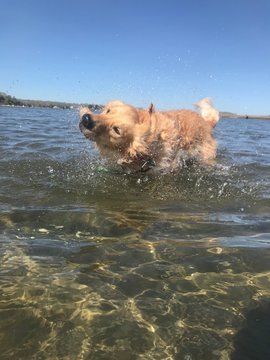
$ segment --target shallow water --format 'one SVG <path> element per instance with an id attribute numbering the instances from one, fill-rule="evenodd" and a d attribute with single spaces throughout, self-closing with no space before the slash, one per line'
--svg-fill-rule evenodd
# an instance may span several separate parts
<path id="1" fill-rule="evenodd" d="M 88 142 L 78 130 L 78 115 L 76 111 L 52 109 L 0 108 L 0 260 L 0 337 L 1 359 L 179 359 L 187 360 L 235 359 L 269 359 L 270 303 L 270 121 L 222 119 L 215 130 L 219 145 L 217 164 L 214 169 L 193 168 L 184 169 L 175 176 L 128 175 L 112 170 L 100 159 L 92 143 Z"/>

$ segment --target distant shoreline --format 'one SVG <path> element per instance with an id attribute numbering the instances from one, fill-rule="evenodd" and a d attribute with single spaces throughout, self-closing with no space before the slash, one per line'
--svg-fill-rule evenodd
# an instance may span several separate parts
<path id="1" fill-rule="evenodd" d="M 89 107 L 92 111 L 98 111 L 102 109 L 105 105 L 95 104 L 86 104 L 72 103 L 52 101 L 36 100 L 32 100 L 18 99 L 0 91 L 0 106 L 6 107 L 39 108 L 65 109 L 78 109 L 83 106 Z M 270 115 L 262 116 L 264 115 L 255 115 L 249 114 L 241 115 L 228 112 L 222 112 L 221 110 L 220 115 L 222 118 L 235 119 L 244 119 L 248 120 L 251 119 L 266 120 L 270 120 Z"/>
<path id="2" fill-rule="evenodd" d="M 67 109 L 74 109 L 79 108 L 82 106 L 86 106 L 95 111 L 99 110 L 103 108 L 103 105 L 95 104 L 84 104 L 74 103 L 62 102 L 54 101 L 34 100 L 18 99 L 9 95 L 5 94 L 7 93 L 0 92 L 0 106 L 10 107 L 43 108 Z"/>
<path id="3" fill-rule="evenodd" d="M 225 118 L 234 120 L 236 119 L 253 120 L 251 119 L 260 120 L 270 120 L 270 114 L 269 116 L 257 115 L 248 115 L 230 114 L 229 115 L 226 113 L 220 112 L 220 116 L 221 118 Z"/>
<path id="4" fill-rule="evenodd" d="M 55 103 L 53 102 L 49 104 L 41 104 L 43 105 L 33 103 L 29 100 L 26 100 L 32 103 L 30 103 L 19 105 L 1 104 L 0 102 L 0 107 L 22 108 L 39 108 L 58 109 L 78 109 L 81 107 L 89 107 L 91 110 L 96 111 L 103 109 L 103 105 L 91 104 L 81 104 L 65 103 L 64 105 L 61 103 Z M 44 102 L 48 103 L 45 101 L 44 101 Z"/>

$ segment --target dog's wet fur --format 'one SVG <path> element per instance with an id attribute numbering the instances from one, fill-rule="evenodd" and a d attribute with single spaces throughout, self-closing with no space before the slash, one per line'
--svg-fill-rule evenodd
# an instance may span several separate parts
<path id="1" fill-rule="evenodd" d="M 120 101 L 113 101 L 108 103 L 100 114 L 92 113 L 89 108 L 85 107 L 80 110 L 80 129 L 86 138 L 95 142 L 102 156 L 132 171 L 145 171 L 149 170 L 170 172 L 178 169 L 183 163 L 195 161 L 204 164 L 209 164 L 215 160 L 217 144 L 213 136 L 213 129 L 219 119 L 219 112 L 214 108 L 210 98 L 201 99 L 196 105 L 198 112 L 186 110 L 156 111 L 152 103 L 148 109 L 137 108 Z"/>

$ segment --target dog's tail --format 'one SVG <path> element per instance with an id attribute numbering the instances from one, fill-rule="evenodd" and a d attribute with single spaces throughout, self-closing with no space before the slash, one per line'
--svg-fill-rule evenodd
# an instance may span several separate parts
<path id="1" fill-rule="evenodd" d="M 203 119 L 208 123 L 214 128 L 219 120 L 220 116 L 219 113 L 214 107 L 210 98 L 205 98 L 194 104 L 195 107 L 198 108 Z"/>

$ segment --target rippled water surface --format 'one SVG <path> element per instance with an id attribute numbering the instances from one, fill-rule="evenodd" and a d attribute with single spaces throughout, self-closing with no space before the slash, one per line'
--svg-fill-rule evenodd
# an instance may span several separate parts
<path id="1" fill-rule="evenodd" d="M 240 359 L 270 359 L 269 341 L 270 325 L 270 121 L 222 119 L 215 130 L 219 145 L 217 164 L 213 169 L 194 168 L 184 169 L 174 176 L 128 175 L 113 170 L 100 159 L 93 145 L 82 136 L 78 129 L 78 115 L 76 111 L 51 109 L 0 108 L 0 295 L 0 359 L 181 359 L 185 360 Z"/>

